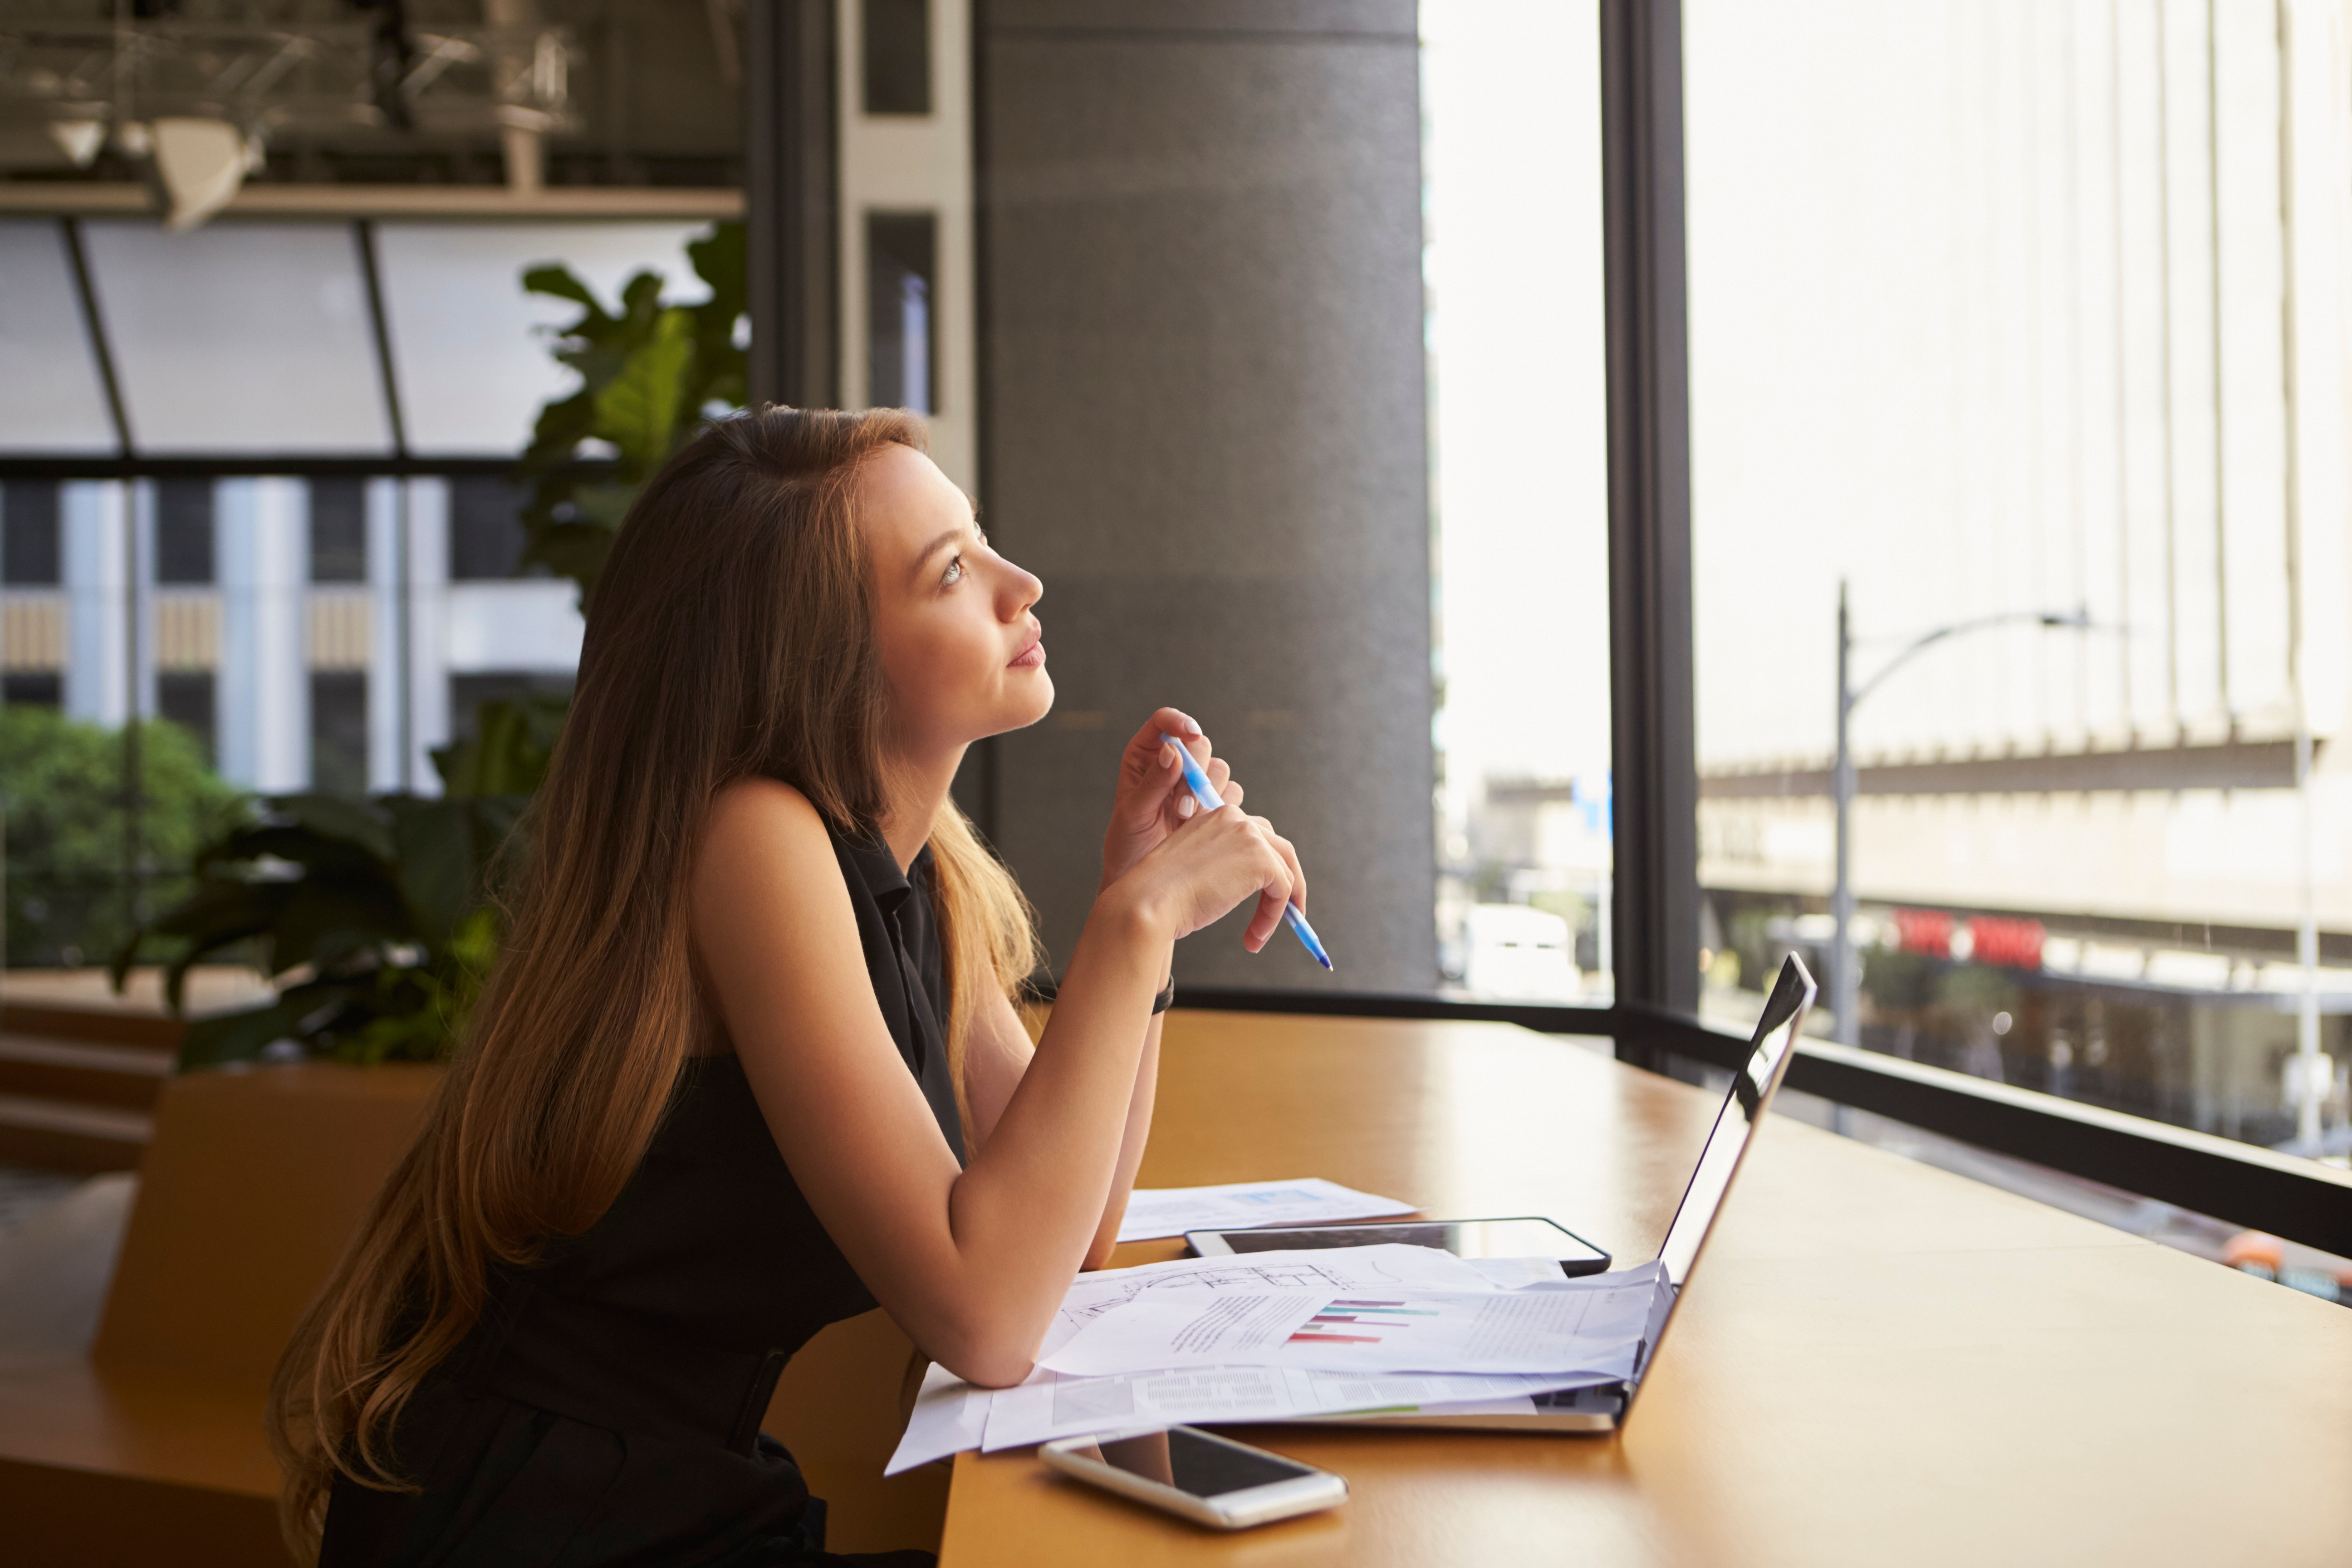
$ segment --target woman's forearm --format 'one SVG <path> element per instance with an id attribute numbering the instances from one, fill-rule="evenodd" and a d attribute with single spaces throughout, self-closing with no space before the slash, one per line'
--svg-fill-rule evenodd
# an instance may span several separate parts
<path id="1" fill-rule="evenodd" d="M 1153 1110 L 1164 1014 L 1154 1014 L 1148 1026 L 1108 1203 L 1083 1267 L 1089 1269 L 1104 1267 L 1118 1239 L 1118 1234 L 1148 1141 Z"/>
<path id="2" fill-rule="evenodd" d="M 1045 1035 L 990 1138 L 950 1194 L 950 1222 L 963 1287 L 953 1335 L 961 1343 L 933 1345 L 934 1353 L 966 1376 L 983 1382 L 1018 1381 L 1064 1291 L 1098 1235 L 1129 1144 L 1154 994 L 1170 961 L 1172 942 L 1147 912 L 1114 894 L 1098 900 L 1071 960 Z"/>

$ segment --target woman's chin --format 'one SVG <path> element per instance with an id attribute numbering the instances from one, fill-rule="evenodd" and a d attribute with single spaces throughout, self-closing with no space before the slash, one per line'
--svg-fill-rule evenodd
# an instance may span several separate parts
<path id="1" fill-rule="evenodd" d="M 1003 727 L 1006 731 L 1034 726 L 1051 711 L 1055 694 L 1051 678 L 1041 666 L 1034 670 L 1016 672 L 1017 679 L 1013 685 L 1014 707 L 1017 715 Z"/>

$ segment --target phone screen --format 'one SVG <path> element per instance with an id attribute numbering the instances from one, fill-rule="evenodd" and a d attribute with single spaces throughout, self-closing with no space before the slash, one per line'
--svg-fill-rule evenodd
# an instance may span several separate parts
<path id="1" fill-rule="evenodd" d="M 1080 1457 L 1097 1458 L 1110 1467 L 1201 1498 L 1213 1497 L 1312 1475 L 1311 1468 L 1260 1451 L 1216 1440 L 1202 1434 L 1181 1428 L 1076 1447 L 1072 1450 Z"/>

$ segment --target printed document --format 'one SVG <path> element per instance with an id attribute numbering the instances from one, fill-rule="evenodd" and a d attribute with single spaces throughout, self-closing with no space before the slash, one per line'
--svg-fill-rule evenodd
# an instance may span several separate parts
<path id="1" fill-rule="evenodd" d="M 1324 1300 L 1353 1292 L 1384 1292 L 1409 1289 L 1459 1292 L 1491 1291 L 1496 1288 L 1465 1261 L 1439 1248 L 1386 1244 L 1373 1247 L 1272 1251 L 1227 1257 L 1187 1258 L 1078 1275 L 1045 1340 L 1043 1349 L 1050 1352 L 1100 1315 L 1136 1301 L 1160 1298 L 1168 1294 L 1321 1294 Z"/>
<path id="2" fill-rule="evenodd" d="M 1360 1375 L 1269 1367 L 1215 1367 L 1074 1378 L 1042 1369 L 1016 1388 L 995 1391 L 991 1400 L 982 1447 L 989 1451 L 1108 1430 L 1201 1423 L 1277 1422 L 1316 1415 L 1357 1413 L 1397 1415 L 1428 1407 L 1517 1399 L 1512 1410 L 1532 1410 L 1527 1396 L 1560 1388 L 1594 1385 L 1615 1380 L 1601 1374 L 1540 1376 Z"/>
<path id="3" fill-rule="evenodd" d="M 1318 1177 L 1297 1180 L 1166 1189 L 1139 1189 L 1133 1191 L 1118 1236 L 1121 1242 L 1180 1236 L 1190 1230 L 1246 1228 L 1271 1226 L 1304 1226 L 1391 1216 L 1416 1212 L 1416 1205 L 1349 1189 Z"/>
<path id="4" fill-rule="evenodd" d="M 1322 1415 L 1533 1410 L 1532 1394 L 1618 1382 L 1630 1375 L 1644 1332 L 1654 1337 L 1671 1294 L 1656 1264 L 1598 1278 L 1501 1285 L 1463 1260 L 1435 1248 L 1386 1246 L 1185 1259 L 1079 1276 L 1045 1335 L 1037 1367 L 1021 1386 L 991 1392 L 930 1366 L 888 1475 L 975 1447 L 992 1450 L 1112 1429 L 1205 1422 L 1272 1422 Z M 1092 1368 L 1139 1355 L 1158 1364 L 1097 1373 L 1057 1372 L 1050 1363 Z"/>
<path id="5" fill-rule="evenodd" d="M 965 1383 L 934 1363 L 927 1370 L 906 1430 L 885 1471 L 887 1477 L 982 1445 L 992 1391 Z"/>
<path id="6" fill-rule="evenodd" d="M 1651 1265 L 1595 1279 L 1504 1290 L 1483 1281 L 1478 1291 L 1350 1288 L 1345 1295 L 1299 1289 L 1304 1280 L 1285 1280 L 1291 1289 L 1150 1290 L 1087 1316 L 1075 1333 L 1040 1354 L 1040 1364 L 1065 1373 L 1089 1375 L 1210 1366 L 1261 1365 L 1369 1373 L 1541 1373 L 1593 1372 L 1628 1377 L 1651 1310 L 1659 1268 Z"/>

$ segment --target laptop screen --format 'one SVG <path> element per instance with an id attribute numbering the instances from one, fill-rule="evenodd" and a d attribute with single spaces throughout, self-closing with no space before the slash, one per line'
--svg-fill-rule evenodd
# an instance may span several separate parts
<path id="1" fill-rule="evenodd" d="M 1628 1412 L 1654 1361 L 1661 1340 L 1756 1129 L 1788 1068 L 1806 1012 L 1815 996 L 1815 984 L 1801 962 L 1792 954 L 1783 963 L 1752 1039 L 1750 1055 L 1734 1079 L 1700 1154 L 1699 1161 L 1659 1251 L 1667 1281 L 1657 1292 L 1633 1374 L 1617 1410 L 1621 1420 Z"/>
<path id="2" fill-rule="evenodd" d="M 1816 989 L 1801 963 L 1792 955 L 1784 962 L 1752 1039 L 1751 1054 L 1734 1079 L 1659 1252 L 1671 1283 L 1678 1289 L 1686 1282 L 1755 1131 L 1794 1053 L 1795 1041 Z"/>

